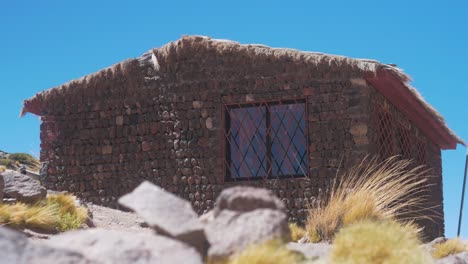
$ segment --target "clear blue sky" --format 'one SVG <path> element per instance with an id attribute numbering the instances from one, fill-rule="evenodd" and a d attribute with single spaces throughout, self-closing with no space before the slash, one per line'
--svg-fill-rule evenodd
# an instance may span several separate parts
<path id="1" fill-rule="evenodd" d="M 464 139 L 468 140 L 467 104 L 468 94 L 468 0 L 422 1 L 395 0 L 391 1 L 252 1 L 125 1 L 90 0 L 72 1 L 14 1 L 0 0 L 0 123 L 0 149 L 10 152 L 27 152 L 37 155 L 39 151 L 39 119 L 32 115 L 18 119 L 23 99 L 31 97 L 37 92 L 96 71 L 127 58 L 136 57 L 153 47 L 158 47 L 185 34 L 196 34 L 235 40 L 244 43 L 260 43 L 276 47 L 284 47 L 364 58 L 372 58 L 385 63 L 395 63 L 413 77 L 413 84 L 422 94 L 446 119 L 450 127 Z M 444 151 L 443 156 L 443 165 L 446 223 L 446 236 L 453 237 L 456 232 L 465 154 L 465 149 L 460 145 L 456 151 Z M 466 203 L 463 237 L 468 238 L 468 198 Z"/>

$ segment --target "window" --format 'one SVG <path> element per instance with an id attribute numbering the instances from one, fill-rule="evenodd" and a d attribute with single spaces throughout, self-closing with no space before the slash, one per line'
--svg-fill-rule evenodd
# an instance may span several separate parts
<path id="1" fill-rule="evenodd" d="M 410 123 L 412 122 L 403 116 L 400 117 L 382 105 L 376 104 L 374 117 L 374 124 L 376 127 L 376 135 L 377 151 L 382 161 L 393 156 L 398 155 L 400 159 L 403 159 L 412 161 L 414 166 L 423 165 L 427 163 L 426 151 L 427 145 L 423 135 Z"/>
<path id="2" fill-rule="evenodd" d="M 377 142 L 378 152 L 381 159 L 384 160 L 394 155 L 393 145 L 394 135 L 394 129 L 392 125 L 394 123 L 393 116 L 387 111 L 382 108 L 377 110 Z"/>
<path id="3" fill-rule="evenodd" d="M 227 178 L 233 180 L 258 179 L 292 177 L 301 177 L 307 175 L 307 147 L 306 104 L 305 99 L 297 99 L 272 102 L 238 104 L 225 106 L 225 130 L 224 137 L 226 145 L 226 170 Z"/>

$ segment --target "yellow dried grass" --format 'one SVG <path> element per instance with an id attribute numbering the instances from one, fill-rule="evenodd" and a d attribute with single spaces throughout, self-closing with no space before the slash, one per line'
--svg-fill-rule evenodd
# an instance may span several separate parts
<path id="1" fill-rule="evenodd" d="M 288 250 L 282 242 L 275 240 L 264 242 L 263 244 L 251 245 L 246 248 L 241 252 L 235 254 L 224 260 L 215 260 L 217 261 L 208 260 L 207 264 L 274 264 L 290 264 L 303 263 L 303 257 L 301 254 Z"/>
<path id="2" fill-rule="evenodd" d="M 306 228 L 308 237 L 311 242 L 318 242 L 324 240 L 330 241 L 341 227 L 369 219 L 375 220 L 392 219 L 397 219 L 402 222 L 411 221 L 423 218 L 431 219 L 438 216 L 435 212 L 423 206 L 427 198 L 423 193 L 429 185 L 427 183 L 427 172 L 421 167 L 412 167 L 411 161 L 398 159 L 398 157 L 393 157 L 379 163 L 375 158 L 366 158 L 358 165 L 333 183 L 328 198 L 318 207 L 309 210 Z M 429 210 L 432 215 L 426 215 Z M 424 211 L 425 215 L 420 214 Z"/>
<path id="3" fill-rule="evenodd" d="M 381 263 L 390 264 L 410 263 L 417 264 L 423 264 L 432 263 L 432 259 L 429 253 L 425 251 L 415 233 L 414 226 L 410 225 L 403 226 L 392 220 L 381 220 L 377 221 L 369 220 L 365 220 L 350 225 L 341 229 L 335 237 L 328 263 L 359 264 L 377 264 Z"/>
<path id="4" fill-rule="evenodd" d="M 465 243 L 459 238 L 454 238 L 456 239 L 449 239 L 442 243 L 433 245 L 434 250 L 432 254 L 433 257 L 437 259 L 443 258 L 450 255 L 464 252 L 468 252 L 468 245 Z"/>
<path id="5" fill-rule="evenodd" d="M 306 232 L 305 229 L 296 224 L 296 223 L 291 222 L 288 224 L 291 236 L 291 240 L 293 241 L 297 241 L 301 239 L 305 236 Z"/>
<path id="6" fill-rule="evenodd" d="M 50 231 L 65 231 L 78 228 L 84 223 L 88 216 L 88 212 L 86 208 L 75 206 L 73 196 L 62 194 L 57 195 L 51 195 L 44 200 L 32 205 L 25 204 L 20 202 L 13 204 L 0 204 L 0 225 L 6 225 L 14 227 L 20 227 L 35 228 Z"/>

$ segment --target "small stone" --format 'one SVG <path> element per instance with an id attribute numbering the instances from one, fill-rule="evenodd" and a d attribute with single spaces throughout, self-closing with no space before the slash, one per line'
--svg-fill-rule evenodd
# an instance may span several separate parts
<path id="1" fill-rule="evenodd" d="M 368 86 L 366 80 L 362 78 L 353 78 L 351 79 L 350 80 L 351 84 L 355 86 L 362 86 L 364 87 Z"/>
<path id="2" fill-rule="evenodd" d="M 156 134 L 159 130 L 159 126 L 158 123 L 153 123 L 152 125 L 151 123 L 150 129 L 152 134 Z"/>
<path id="3" fill-rule="evenodd" d="M 102 148 L 102 154 L 104 155 L 113 153 L 112 152 L 112 146 L 108 145 L 104 146 Z"/>
<path id="4" fill-rule="evenodd" d="M 203 102 L 199 101 L 193 101 L 192 106 L 194 109 L 198 109 L 202 108 Z"/>
<path id="5" fill-rule="evenodd" d="M 207 129 L 212 130 L 213 128 L 213 121 L 211 117 L 209 118 L 207 118 L 205 123 L 207 128 Z"/>
<path id="6" fill-rule="evenodd" d="M 143 141 L 142 144 L 142 149 L 145 153 L 146 152 L 151 150 L 151 143 L 147 141 Z"/>
<path id="7" fill-rule="evenodd" d="M 356 124 L 352 126 L 351 125 L 350 133 L 354 136 L 362 136 L 366 135 L 368 130 L 368 126 L 365 124 L 359 123 L 361 124 Z"/>
<path id="8" fill-rule="evenodd" d="M 353 137 L 353 140 L 356 145 L 367 145 L 369 144 L 369 140 L 367 136 L 357 136 Z"/>
<path id="9" fill-rule="evenodd" d="M 204 107 L 201 111 L 201 117 L 203 118 L 207 118 L 209 114 L 207 109 L 205 108 Z"/>
<path id="10" fill-rule="evenodd" d="M 124 122 L 124 120 L 123 116 L 117 116 L 116 119 L 116 125 L 118 126 L 122 126 Z"/>

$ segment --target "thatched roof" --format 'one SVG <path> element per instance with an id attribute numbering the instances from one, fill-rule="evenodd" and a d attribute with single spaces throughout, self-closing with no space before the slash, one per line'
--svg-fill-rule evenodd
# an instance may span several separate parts
<path id="1" fill-rule="evenodd" d="M 139 70 L 140 65 L 145 61 L 152 60 L 155 71 L 164 71 L 182 54 L 189 48 L 191 53 L 201 50 L 213 50 L 221 56 L 227 53 L 235 53 L 245 57 L 258 58 L 268 58 L 275 62 L 281 62 L 292 61 L 321 69 L 325 67 L 331 71 L 342 72 L 348 72 L 354 76 L 360 76 L 372 81 L 380 80 L 382 76 L 391 79 L 405 95 L 411 97 L 411 102 L 416 104 L 422 110 L 422 114 L 427 116 L 444 135 L 446 148 L 451 148 L 458 143 L 466 145 L 446 124 L 442 116 L 430 105 L 424 99 L 419 92 L 408 84 L 412 79 L 400 69 L 392 65 L 384 64 L 374 60 L 350 58 L 341 56 L 312 52 L 301 51 L 284 48 L 273 48 L 256 44 L 242 44 L 228 40 L 213 39 L 202 36 L 185 36 L 178 40 L 149 51 L 139 58 L 127 60 L 95 73 L 39 93 L 24 102 L 21 116 L 28 112 L 41 115 L 45 102 L 52 97 L 59 95 L 65 96 L 71 91 L 75 92 L 79 89 L 107 89 L 108 87 L 99 85 L 102 80 L 116 78 L 130 80 L 135 86 L 135 82 L 140 82 L 144 79 Z"/>

